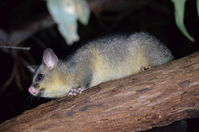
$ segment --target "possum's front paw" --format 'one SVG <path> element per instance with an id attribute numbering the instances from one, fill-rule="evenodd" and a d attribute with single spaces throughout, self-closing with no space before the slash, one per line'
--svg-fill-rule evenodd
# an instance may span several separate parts
<path id="1" fill-rule="evenodd" d="M 76 96 L 76 95 L 81 93 L 86 89 L 84 88 L 73 88 L 68 92 L 68 96 Z"/>

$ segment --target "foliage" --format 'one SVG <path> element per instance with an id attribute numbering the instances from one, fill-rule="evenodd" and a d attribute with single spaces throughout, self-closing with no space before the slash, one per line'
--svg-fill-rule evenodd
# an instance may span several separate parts
<path id="1" fill-rule="evenodd" d="M 90 11 L 88 5 L 85 0 L 47 0 L 47 6 L 50 13 L 55 21 L 58 25 L 58 28 L 60 32 L 65 39 L 66 41 L 69 45 L 73 43 L 74 41 L 78 41 L 79 39 L 79 37 L 77 33 L 77 18 L 82 24 L 86 25 L 88 23 Z"/>
<path id="2" fill-rule="evenodd" d="M 199 15 L 199 0 L 196 0 L 197 7 L 198 17 Z"/>
<path id="3" fill-rule="evenodd" d="M 184 24 L 184 18 L 185 6 L 186 0 L 172 0 L 173 4 L 174 4 L 175 12 L 175 20 L 178 27 L 181 31 L 189 40 L 194 41 L 193 37 L 188 34 L 190 33 L 188 33 Z M 197 4 L 198 14 L 199 16 L 199 0 L 197 0 Z"/>

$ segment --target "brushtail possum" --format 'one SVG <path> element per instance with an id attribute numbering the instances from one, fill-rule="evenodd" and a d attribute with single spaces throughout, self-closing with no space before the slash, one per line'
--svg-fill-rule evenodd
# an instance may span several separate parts
<path id="1" fill-rule="evenodd" d="M 119 35 L 106 37 L 102 38 L 89 42 L 85 45 L 80 48 L 74 53 L 66 59 L 60 60 L 51 49 L 46 49 L 43 54 L 42 64 L 36 68 L 30 66 L 29 68 L 34 74 L 33 80 L 31 86 L 29 87 L 29 91 L 32 95 L 37 96 L 52 98 L 56 98 L 61 97 L 67 95 L 75 95 L 81 92 L 86 89 L 107 81 L 122 78 L 138 72 L 145 68 L 152 67 L 158 65 L 163 64 L 173 59 L 172 53 L 170 51 L 164 44 L 158 41 L 155 37 L 148 34 L 149 33 L 144 33 L 136 33 L 129 36 Z"/>

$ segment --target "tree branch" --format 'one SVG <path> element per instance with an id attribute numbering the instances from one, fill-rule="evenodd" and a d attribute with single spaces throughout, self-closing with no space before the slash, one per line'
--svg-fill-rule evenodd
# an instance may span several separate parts
<path id="1" fill-rule="evenodd" d="M 3 132 L 25 132 L 29 131 L 46 132 L 44 131 L 52 132 L 56 131 L 67 132 L 112 132 L 141 131 L 161 126 L 167 125 L 175 121 L 183 119 L 197 117 L 199 108 L 199 52 L 164 65 L 156 67 L 138 74 L 118 80 L 107 82 L 83 92 L 83 93 L 76 97 L 66 97 L 43 104 L 36 108 L 25 112 L 23 114 L 5 122 L 0 125 L 0 131 Z"/>
<path id="2" fill-rule="evenodd" d="M 88 3 L 92 11 L 96 16 L 101 24 L 104 23 L 101 21 L 106 20 L 112 20 L 113 22 L 117 22 L 123 18 L 128 14 L 148 4 L 151 0 L 141 0 L 137 2 L 138 1 L 132 0 L 127 1 L 119 0 L 87 0 Z M 32 20 L 24 20 L 21 24 L 16 27 L 18 29 L 12 29 L 12 30 L 8 32 L 3 30 L 4 29 L 0 29 L 0 45 L 3 44 L 14 46 L 18 45 L 22 42 L 30 37 L 34 34 L 42 30 L 53 26 L 55 23 L 49 14 L 43 13 L 41 16 L 41 13 L 39 18 L 38 15 L 35 19 L 34 15 Z M 106 16 L 104 15 L 108 12 L 112 13 L 116 15 L 110 15 Z"/>
<path id="3" fill-rule="evenodd" d="M 13 30 L 8 33 L 0 29 L 0 44 L 4 44 L 5 46 L 5 44 L 15 46 L 22 42 L 23 41 L 27 39 L 37 32 L 43 29 L 53 26 L 55 24 L 51 17 L 49 16 L 45 16 L 42 18 L 36 19 L 31 22 L 30 24 L 30 22 L 27 24 L 23 24 L 25 23 L 21 24 L 24 26 L 19 26 L 17 29 Z"/>

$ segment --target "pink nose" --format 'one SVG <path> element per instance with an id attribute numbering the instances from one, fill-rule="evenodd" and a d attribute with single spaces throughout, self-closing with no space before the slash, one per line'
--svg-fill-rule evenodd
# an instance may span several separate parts
<path id="1" fill-rule="evenodd" d="M 36 96 L 38 95 L 40 91 L 38 90 L 40 89 L 36 89 L 33 87 L 29 87 L 28 91 L 33 95 Z"/>

